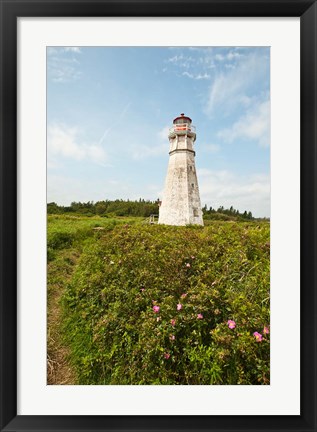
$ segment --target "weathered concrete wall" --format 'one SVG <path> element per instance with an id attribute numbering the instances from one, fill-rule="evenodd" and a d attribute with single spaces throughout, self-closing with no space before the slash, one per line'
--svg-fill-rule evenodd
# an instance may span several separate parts
<path id="1" fill-rule="evenodd" d="M 168 168 L 162 200 L 159 212 L 159 224 L 178 225 L 196 224 L 203 225 L 202 213 L 199 192 L 195 163 L 195 153 L 193 149 L 193 138 L 186 136 L 177 136 L 170 138 L 170 154 Z"/>

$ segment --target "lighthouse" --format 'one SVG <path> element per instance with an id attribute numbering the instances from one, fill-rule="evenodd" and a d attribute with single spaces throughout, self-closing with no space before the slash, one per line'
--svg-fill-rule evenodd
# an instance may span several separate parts
<path id="1" fill-rule="evenodd" d="M 195 162 L 195 156 L 194 145 L 196 138 L 196 128 L 192 124 L 192 120 L 183 113 L 173 120 L 173 125 L 169 130 L 168 136 L 170 144 L 168 168 L 163 195 L 159 211 L 159 218 L 158 223 L 161 224 L 183 226 L 190 224 L 203 225 L 202 211 L 201 206 Z"/>

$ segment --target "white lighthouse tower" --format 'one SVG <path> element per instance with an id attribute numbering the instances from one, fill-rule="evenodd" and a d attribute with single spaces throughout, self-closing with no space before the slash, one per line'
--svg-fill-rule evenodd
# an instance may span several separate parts
<path id="1" fill-rule="evenodd" d="M 194 224 L 203 225 L 203 221 L 195 163 L 195 158 L 194 143 L 196 139 L 196 131 L 191 119 L 182 113 L 179 117 L 175 118 L 173 122 L 173 126 L 170 128 L 168 137 L 170 142 L 169 161 L 163 196 L 159 211 L 159 224 L 176 225 L 180 226 L 190 224 Z"/>

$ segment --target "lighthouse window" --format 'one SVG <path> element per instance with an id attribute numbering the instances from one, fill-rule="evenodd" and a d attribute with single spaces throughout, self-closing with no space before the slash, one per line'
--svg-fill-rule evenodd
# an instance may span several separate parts
<path id="1" fill-rule="evenodd" d="M 191 184 L 192 188 L 194 188 L 194 183 Z"/>
<path id="2" fill-rule="evenodd" d="M 193 208 L 193 213 L 194 217 L 198 217 L 198 209 L 197 208 Z"/>
<path id="3" fill-rule="evenodd" d="M 192 170 L 192 166 L 190 166 L 190 170 Z"/>

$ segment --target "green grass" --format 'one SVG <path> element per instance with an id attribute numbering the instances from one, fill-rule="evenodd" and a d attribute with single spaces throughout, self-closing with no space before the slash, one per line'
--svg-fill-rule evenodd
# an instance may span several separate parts
<path id="1" fill-rule="evenodd" d="M 112 229 L 117 225 L 128 223 L 137 223 L 143 219 L 133 218 L 116 218 L 109 219 L 96 216 L 93 217 L 73 215 L 48 215 L 47 222 L 47 256 L 48 260 L 47 273 L 47 353 L 48 357 L 47 368 L 48 372 L 47 379 L 49 384 L 75 384 L 75 372 L 69 363 L 67 357 L 70 349 L 61 336 L 62 332 L 63 312 L 61 306 L 61 299 L 76 267 L 77 260 L 88 241 L 95 242 L 105 232 Z M 99 227 L 103 230 L 94 229 Z"/>
<path id="2" fill-rule="evenodd" d="M 47 220 L 47 253 L 48 261 L 53 260 L 56 256 L 56 251 L 73 246 L 74 245 L 81 250 L 82 245 L 87 238 L 98 237 L 100 233 L 98 230 L 94 230 L 94 228 L 102 228 L 105 230 L 112 230 L 117 225 L 128 223 L 132 224 L 139 223 L 144 219 L 140 218 L 105 218 L 98 216 L 89 217 L 87 216 L 61 215 L 48 215 Z"/>
<path id="3" fill-rule="evenodd" d="M 140 219 L 77 218 L 66 216 L 50 216 L 48 220 L 48 242 L 52 251 L 51 260 L 65 247 L 75 247 L 80 255 L 69 282 L 63 288 L 63 312 L 62 333 L 65 343 L 70 349 L 70 361 L 77 375 L 77 384 L 269 384 L 269 335 L 263 335 L 263 328 L 269 326 L 270 227 L 268 222 L 213 222 L 204 227 L 172 227 L 156 225 L 152 226 L 142 224 Z M 262 333 L 262 342 L 256 342 L 253 332 Z M 235 320 L 236 328 L 229 329 L 227 320 Z M 97 225 L 106 229 L 97 232 L 92 229 Z M 156 313 L 152 306 L 157 306 L 161 309 Z M 177 304 L 183 307 L 177 311 Z"/>

